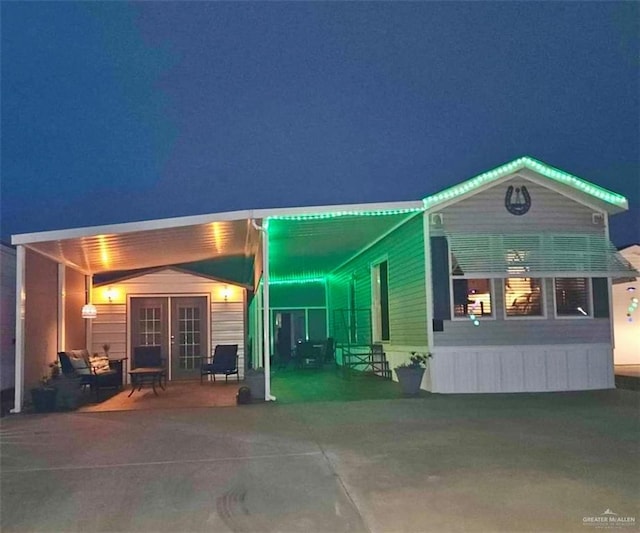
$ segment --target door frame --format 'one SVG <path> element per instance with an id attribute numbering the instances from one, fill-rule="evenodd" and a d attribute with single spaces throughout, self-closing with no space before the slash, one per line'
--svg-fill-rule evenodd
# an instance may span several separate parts
<path id="1" fill-rule="evenodd" d="M 133 351 L 132 336 L 132 318 L 131 311 L 132 299 L 139 298 L 165 298 L 168 300 L 167 311 L 167 322 L 168 346 L 171 347 L 171 313 L 172 311 L 171 298 L 194 297 L 206 297 L 206 319 L 207 338 L 206 355 L 212 354 L 212 327 L 211 304 L 211 296 L 210 292 L 198 293 L 191 292 L 185 293 L 128 293 L 126 299 L 126 326 L 127 352 L 128 361 L 131 361 Z M 167 379 L 172 381 L 172 350 L 169 348 L 167 367 L 168 374 Z M 131 383 L 127 372 L 126 382 Z M 130 362 L 127 366 L 129 368 Z"/>

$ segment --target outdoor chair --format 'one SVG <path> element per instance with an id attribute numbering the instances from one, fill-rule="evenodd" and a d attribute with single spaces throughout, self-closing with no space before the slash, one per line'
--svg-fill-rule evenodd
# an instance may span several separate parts
<path id="1" fill-rule="evenodd" d="M 214 383 L 216 379 L 216 375 L 225 374 L 225 382 L 227 382 L 229 375 L 236 375 L 239 382 L 238 363 L 238 359 L 237 355 L 238 347 L 237 343 L 232 345 L 216 345 L 212 360 L 207 360 L 201 364 L 201 385 L 205 375 L 212 375 Z"/>
<path id="2" fill-rule="evenodd" d="M 71 350 L 63 352 L 59 352 L 58 355 L 62 372 L 66 377 L 78 380 L 79 385 L 83 388 L 87 386 L 96 394 L 96 401 L 99 402 L 100 394 L 100 389 L 113 388 L 120 388 L 122 385 L 122 375 L 120 370 L 111 366 L 107 358 L 103 358 L 102 363 L 93 362 L 91 361 L 87 350 Z"/>
<path id="3" fill-rule="evenodd" d="M 161 354 L 161 346 L 136 346 L 133 350 L 133 358 L 131 367 L 132 369 L 141 368 L 162 368 L 163 372 L 160 376 L 160 385 L 163 379 L 166 386 L 166 371 L 164 361 Z"/>
<path id="4" fill-rule="evenodd" d="M 298 344 L 296 357 L 299 368 L 322 368 L 325 355 L 325 347 L 323 343 L 311 341 L 303 341 Z"/>
<path id="5" fill-rule="evenodd" d="M 324 358 L 324 362 L 327 363 L 335 362 L 335 343 L 333 337 L 328 337 L 325 343 Z"/>

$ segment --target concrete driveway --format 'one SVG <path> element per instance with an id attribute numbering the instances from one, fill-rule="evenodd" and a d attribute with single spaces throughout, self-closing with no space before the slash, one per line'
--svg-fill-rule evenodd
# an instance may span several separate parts
<path id="1" fill-rule="evenodd" d="M 443 396 L 409 399 L 253 405 L 240 407 L 16 416 L 2 419 L 0 526 L 3 532 L 67 531 L 184 532 L 297 532 L 590 531 L 603 520 L 616 519 L 616 531 L 635 530 L 640 522 L 639 393 L 614 390 L 583 393 Z"/>

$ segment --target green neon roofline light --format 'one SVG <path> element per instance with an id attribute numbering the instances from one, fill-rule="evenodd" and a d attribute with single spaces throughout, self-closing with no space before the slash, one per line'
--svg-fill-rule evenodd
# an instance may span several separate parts
<path id="1" fill-rule="evenodd" d="M 412 208 L 408 208 L 383 210 L 364 211 L 346 210 L 312 214 L 290 215 L 276 215 L 268 217 L 268 220 L 289 220 L 298 221 L 311 220 L 330 219 L 347 216 L 377 216 L 394 215 L 418 212 L 423 211 L 424 207 L 416 207 Z"/>
<path id="2" fill-rule="evenodd" d="M 550 166 L 531 157 L 525 156 L 495 168 L 479 175 L 461 184 L 446 189 L 423 199 L 425 208 L 438 203 L 455 198 L 474 190 L 489 182 L 505 176 L 522 168 L 527 168 L 563 184 L 569 185 L 599 199 L 622 208 L 626 208 L 628 204 L 625 197 L 570 174 Z"/>
<path id="3" fill-rule="evenodd" d="M 269 279 L 269 285 L 293 285 L 313 283 L 325 283 L 325 276 L 312 275 L 314 276 L 305 276 L 274 278 Z"/>

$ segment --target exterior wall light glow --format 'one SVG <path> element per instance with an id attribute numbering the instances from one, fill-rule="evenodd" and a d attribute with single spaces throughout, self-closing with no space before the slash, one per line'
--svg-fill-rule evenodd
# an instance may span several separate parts
<path id="1" fill-rule="evenodd" d="M 227 302 L 232 293 L 231 288 L 228 286 L 226 286 L 222 289 L 221 294 L 225 302 Z"/>
<path id="2" fill-rule="evenodd" d="M 86 304 L 82 307 L 82 311 L 81 311 L 83 320 L 84 319 L 93 319 L 97 317 L 97 311 L 96 306 L 90 303 Z"/>
<path id="3" fill-rule="evenodd" d="M 117 294 L 116 290 L 110 287 L 104 291 L 104 297 L 109 301 L 107 302 L 112 303 L 114 298 L 116 298 Z"/>

